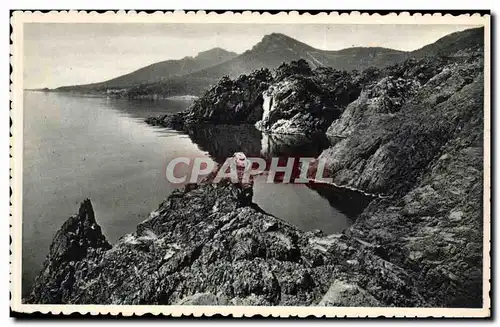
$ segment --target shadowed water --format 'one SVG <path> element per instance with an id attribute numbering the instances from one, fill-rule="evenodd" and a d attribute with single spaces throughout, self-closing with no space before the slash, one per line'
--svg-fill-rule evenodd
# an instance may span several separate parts
<path id="1" fill-rule="evenodd" d="M 254 191 L 253 201 L 268 213 L 287 221 L 305 231 L 320 229 L 327 233 L 337 233 L 350 226 L 353 221 L 364 209 L 372 199 L 358 192 L 336 188 L 323 184 L 266 183 L 267 177 L 263 176 L 257 179 L 253 187 Z M 328 147 L 332 141 L 323 136 L 309 137 L 298 135 L 272 135 L 261 133 L 252 125 L 208 125 L 202 127 L 198 126 L 194 129 L 187 132 L 192 140 L 203 150 L 208 152 L 211 158 L 221 164 L 236 152 L 244 152 L 247 157 L 260 157 L 266 159 L 268 163 L 272 157 L 280 158 L 280 162 L 285 162 L 289 158 L 318 157 L 324 149 Z"/>
<path id="2" fill-rule="evenodd" d="M 282 137 L 263 135 L 252 126 L 209 126 L 191 131 L 185 134 L 162 128 L 147 125 L 144 121 L 145 117 L 180 111 L 189 105 L 190 101 L 132 101 L 121 99 L 82 97 L 56 93 L 24 92 L 23 229 L 23 286 L 23 294 L 30 290 L 34 277 L 38 274 L 54 235 L 68 217 L 77 211 L 79 203 L 85 198 L 91 198 L 96 214 L 96 218 L 108 240 L 113 244 L 123 235 L 134 231 L 137 224 L 145 219 L 178 185 L 172 185 L 166 180 L 164 172 L 167 162 L 178 156 L 189 157 L 209 156 L 220 163 L 235 152 L 243 152 L 250 156 L 272 157 L 317 156 L 329 143 L 325 138 L 311 139 L 287 136 Z M 351 192 L 325 189 L 317 190 L 307 185 L 279 184 L 269 184 L 257 181 L 254 186 L 254 201 L 266 211 L 305 230 L 323 229 L 327 234 L 339 232 L 350 225 L 352 221 L 367 204 L 366 198 L 359 198 Z"/>

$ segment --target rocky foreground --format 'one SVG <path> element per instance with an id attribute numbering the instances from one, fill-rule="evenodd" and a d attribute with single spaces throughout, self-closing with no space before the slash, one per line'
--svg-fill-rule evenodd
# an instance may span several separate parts
<path id="1" fill-rule="evenodd" d="M 320 232 L 304 233 L 282 221 L 261 211 L 251 203 L 251 189 L 242 190 L 239 186 L 226 182 L 216 185 L 189 185 L 182 191 L 175 192 L 145 221 L 138 226 L 136 232 L 123 237 L 113 247 L 106 242 L 95 220 L 90 200 L 82 203 L 79 213 L 68 220 L 55 237 L 43 269 L 35 284 L 32 294 L 25 300 L 29 303 L 199 304 L 214 305 L 386 305 L 409 306 L 432 305 L 421 294 L 416 280 L 408 272 L 384 259 L 384 249 L 347 235 L 324 235 Z"/>
<path id="2" fill-rule="evenodd" d="M 303 232 L 281 220 L 263 212 L 251 202 L 252 188 L 243 188 L 227 181 L 219 184 L 188 185 L 184 190 L 176 191 L 132 233 L 124 236 L 113 247 L 108 243 L 95 219 L 89 199 L 82 203 L 78 214 L 70 218 L 56 234 L 42 270 L 25 302 L 30 303 L 248 305 L 409 306 L 447 306 L 460 307 L 481 306 L 481 237 L 480 202 L 461 203 L 460 199 L 464 192 L 478 200 L 481 196 L 479 181 L 467 175 L 473 171 L 473 164 L 460 153 L 455 153 L 457 167 L 449 166 L 453 158 L 445 158 L 436 164 L 431 175 L 418 187 L 399 200 L 375 200 L 349 230 L 337 235 L 325 235 L 321 232 Z M 442 184 L 449 179 L 451 184 Z"/>
<path id="3" fill-rule="evenodd" d="M 482 42 L 478 39 L 461 48 L 457 45 L 444 56 L 409 61 L 383 69 L 368 69 L 362 72 L 342 72 L 327 68 L 311 69 L 305 61 L 284 64 L 274 71 L 260 70 L 233 80 L 224 78 L 184 112 L 147 119 L 149 123 L 184 130 L 208 123 L 252 124 L 270 135 L 289 133 L 305 135 L 322 134 L 341 138 L 318 156 L 326 160 L 329 176 L 339 185 L 388 196 L 372 202 L 349 229 L 338 235 L 325 235 L 320 232 L 304 232 L 262 211 L 252 203 L 252 190 L 228 183 L 192 185 L 174 193 L 131 234 L 125 236 L 112 246 L 105 239 L 96 222 L 90 201 L 83 202 L 78 215 L 69 219 L 55 237 L 49 255 L 30 295 L 25 300 L 29 303 L 175 304 L 390 306 L 482 307 L 483 223 L 483 100 L 484 96 Z"/>

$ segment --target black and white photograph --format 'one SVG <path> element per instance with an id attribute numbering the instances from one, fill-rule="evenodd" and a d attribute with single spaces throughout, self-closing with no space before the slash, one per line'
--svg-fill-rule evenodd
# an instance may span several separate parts
<path id="1" fill-rule="evenodd" d="M 403 21 L 397 17 L 346 17 L 310 16 L 307 24 L 302 17 L 254 17 L 256 22 L 236 18 L 178 19 L 123 17 L 122 21 L 95 16 L 20 13 L 13 25 L 13 157 L 12 278 L 16 279 L 11 305 L 24 312 L 40 311 L 46 304 L 78 311 L 78 304 L 99 312 L 127 306 L 128 312 L 151 312 L 171 307 L 187 312 L 209 308 L 215 313 L 280 308 L 291 314 L 359 315 L 364 310 L 422 310 L 423 316 L 490 316 L 489 282 L 490 200 L 489 15 Z"/>

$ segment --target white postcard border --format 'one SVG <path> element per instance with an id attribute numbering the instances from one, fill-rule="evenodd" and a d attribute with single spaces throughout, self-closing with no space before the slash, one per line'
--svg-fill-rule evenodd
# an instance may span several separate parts
<path id="1" fill-rule="evenodd" d="M 490 15 L 464 14 L 455 16 L 450 14 L 411 14 L 407 12 L 386 14 L 371 14 L 356 12 L 338 14 L 337 12 L 314 14 L 300 14 L 296 11 L 273 14 L 247 11 L 242 13 L 226 12 L 220 15 L 214 12 L 194 11 L 155 12 L 150 14 L 139 11 L 108 11 L 104 13 L 98 13 L 94 11 L 52 11 L 47 13 L 26 11 L 17 11 L 12 14 L 11 21 L 12 28 L 10 52 L 12 69 L 10 97 L 12 101 L 10 114 L 12 122 L 10 143 L 11 147 L 11 202 L 10 211 L 11 259 L 10 274 L 11 310 L 15 312 L 28 313 L 36 312 L 58 314 L 70 314 L 76 312 L 93 315 L 106 314 L 129 316 L 147 314 L 180 316 L 184 315 L 211 316 L 215 314 L 250 317 L 254 315 L 281 317 L 305 317 L 309 316 L 328 317 L 486 317 L 491 315 L 490 307 L 491 269 L 490 243 L 491 223 L 491 180 L 490 169 L 491 157 L 490 64 L 491 56 L 490 33 Z M 484 127 L 484 186 L 483 209 L 484 228 L 483 239 L 483 308 L 474 309 L 462 308 L 404 308 L 382 307 L 312 307 L 218 306 L 202 306 L 82 305 L 41 305 L 25 304 L 21 303 L 22 207 L 22 175 L 23 159 L 22 155 L 23 133 L 23 27 L 24 23 L 176 23 L 205 24 L 209 23 L 291 24 L 458 24 L 484 26 L 484 67 L 485 75 L 484 110 L 485 114 Z"/>

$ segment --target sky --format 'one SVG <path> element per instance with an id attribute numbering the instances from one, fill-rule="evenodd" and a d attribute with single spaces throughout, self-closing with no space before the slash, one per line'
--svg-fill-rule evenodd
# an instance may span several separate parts
<path id="1" fill-rule="evenodd" d="M 311 25 L 219 24 L 153 24 L 131 23 L 125 24 L 105 23 L 27 23 L 24 26 L 24 88 L 52 88 L 61 86 L 100 82 L 122 75 L 156 62 L 171 59 L 178 59 L 217 47 L 240 53 L 252 48 L 264 35 L 272 33 L 282 33 L 314 47 L 325 50 L 336 50 L 359 46 L 377 46 L 408 51 L 415 50 L 448 34 L 473 27 L 464 25 Z"/>

